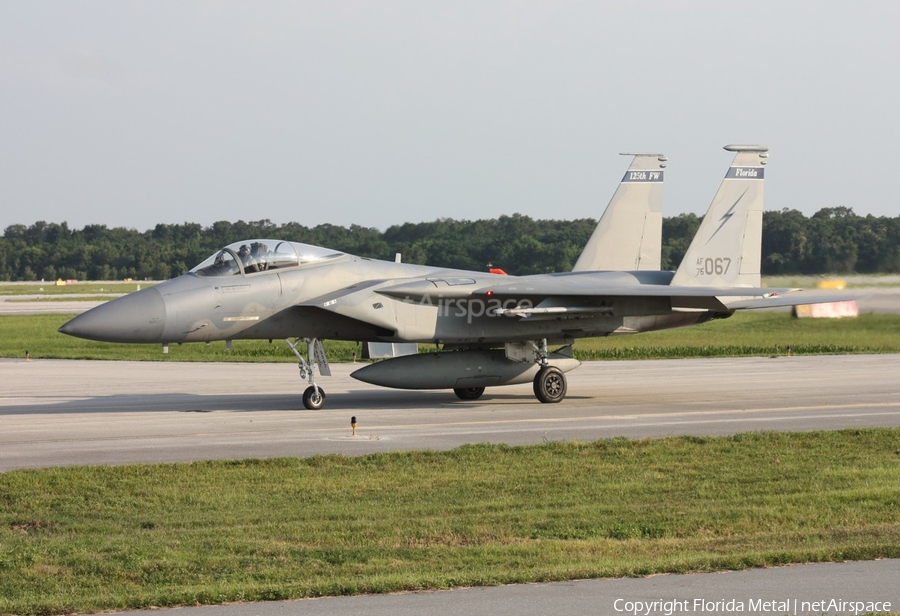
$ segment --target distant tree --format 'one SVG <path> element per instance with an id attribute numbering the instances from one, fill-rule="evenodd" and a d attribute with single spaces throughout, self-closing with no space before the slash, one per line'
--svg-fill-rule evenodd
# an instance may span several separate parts
<path id="1" fill-rule="evenodd" d="M 7 226 L 0 241 L 0 278 L 12 280 L 54 279 L 58 276 L 95 279 L 166 278 L 183 273 L 225 245 L 254 238 L 282 239 L 324 246 L 366 257 L 392 260 L 395 253 L 401 253 L 403 261 L 442 267 L 485 271 L 489 263 L 517 275 L 571 270 L 596 224 L 596 220 L 536 220 L 517 214 L 493 219 L 472 221 L 443 218 L 429 222 L 394 225 L 383 232 L 358 225 L 347 227 L 325 224 L 311 228 L 295 223 L 277 225 L 266 219 L 247 222 L 217 221 L 207 228 L 195 223 L 159 224 L 147 231 L 92 225 L 73 230 L 65 223 L 39 221 L 29 226 L 18 224 Z M 851 208 L 840 206 L 820 209 L 810 219 L 792 208 L 763 213 L 762 271 L 766 274 L 880 272 L 900 272 L 900 217 L 859 217 Z M 692 213 L 663 219 L 662 268 L 677 269 L 702 219 Z"/>
<path id="2" fill-rule="evenodd" d="M 809 222 L 810 236 L 813 245 L 803 273 L 813 273 L 820 271 L 838 273 L 854 273 L 858 256 L 857 233 L 857 217 L 850 208 L 842 207 L 835 208 L 824 208 L 813 215 Z"/>
<path id="3" fill-rule="evenodd" d="M 661 266 L 663 270 L 675 270 L 680 264 L 694 236 L 699 228 L 702 218 L 692 213 L 686 213 L 673 217 L 663 219 L 662 236 L 662 245 Z"/>
<path id="4" fill-rule="evenodd" d="M 808 259 L 811 246 L 808 236 L 809 227 L 808 220 L 801 212 L 785 208 L 784 210 L 765 213 L 763 218 L 762 263 L 762 273 L 767 275 L 800 273 Z"/>

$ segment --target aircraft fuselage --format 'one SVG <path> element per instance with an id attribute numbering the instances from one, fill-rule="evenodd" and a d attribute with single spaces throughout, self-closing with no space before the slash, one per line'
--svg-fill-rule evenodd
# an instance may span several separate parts
<path id="1" fill-rule="evenodd" d="M 530 316 L 526 318 L 498 315 L 497 310 L 539 306 L 544 298 L 528 291 L 530 282 L 553 275 L 511 277 L 374 260 L 342 254 L 325 262 L 302 264 L 297 267 L 224 276 L 204 276 L 192 272 L 107 303 L 69 322 L 62 332 L 108 342 L 157 343 L 208 342 L 220 340 L 302 337 L 344 340 L 427 342 L 474 346 L 545 338 L 561 342 L 583 337 L 635 332 L 694 324 L 707 315 L 697 312 L 672 312 L 668 298 L 620 297 L 585 305 L 595 310 L 591 314 Z M 605 284 L 666 284 L 671 272 L 595 272 L 570 276 L 589 277 L 600 289 Z M 454 288 L 488 284 L 494 279 L 505 284 L 522 280 L 522 292 L 518 295 L 463 297 L 453 293 Z M 408 279 L 434 279 L 432 291 L 412 297 L 382 291 Z M 327 296 L 340 293 L 344 307 Z"/>

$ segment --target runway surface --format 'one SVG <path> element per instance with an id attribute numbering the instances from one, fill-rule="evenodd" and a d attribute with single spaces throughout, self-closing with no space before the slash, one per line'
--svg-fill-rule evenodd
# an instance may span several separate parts
<path id="1" fill-rule="evenodd" d="M 382 389 L 355 381 L 348 374 L 358 366 L 343 364 L 332 366 L 335 376 L 319 380 L 327 395 L 326 407 L 316 412 L 304 410 L 299 396 L 306 385 L 292 364 L 227 364 L 0 359 L 0 423 L 0 470 L 67 465 L 170 462 L 209 459 L 365 453 L 426 448 L 447 449 L 470 443 L 530 444 L 550 440 L 592 440 L 611 436 L 650 437 L 678 434 L 715 435 L 747 431 L 831 429 L 866 426 L 900 426 L 900 355 L 873 355 L 602 362 L 588 362 L 569 374 L 569 394 L 561 404 L 537 403 L 529 385 L 494 388 L 476 402 L 459 401 L 449 390 L 420 392 Z M 357 437 L 351 437 L 350 417 L 358 418 Z"/>
<path id="2" fill-rule="evenodd" d="M 876 611 L 897 611 L 900 607 L 900 559 L 878 561 L 812 564 L 732 572 L 564 582 L 389 595 L 345 597 L 133 612 L 132 616 L 278 616 L 286 614 L 302 614 L 306 616 L 581 616 L 590 614 L 605 615 L 680 616 L 688 614 L 766 614 L 770 616 L 809 614 L 844 614 L 865 613 L 866 603 Z M 828 609 L 830 604 L 840 608 L 842 601 L 848 609 Z"/>

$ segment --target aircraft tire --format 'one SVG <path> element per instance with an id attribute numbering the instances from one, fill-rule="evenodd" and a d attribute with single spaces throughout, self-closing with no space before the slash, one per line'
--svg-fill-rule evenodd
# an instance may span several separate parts
<path id="1" fill-rule="evenodd" d="M 485 387 L 472 387 L 470 388 L 454 388 L 454 392 L 457 397 L 462 400 L 476 400 L 480 398 L 485 391 Z"/>
<path id="2" fill-rule="evenodd" d="M 319 410 L 324 406 L 325 400 L 325 392 L 320 387 L 317 392 L 313 386 L 309 386 L 304 392 L 302 396 L 304 407 L 309 410 Z"/>
<path id="3" fill-rule="evenodd" d="M 544 366 L 539 371 L 534 379 L 533 387 L 536 398 L 543 403 L 557 403 L 563 400 L 567 391 L 567 385 L 565 376 L 558 368 L 551 366 Z"/>

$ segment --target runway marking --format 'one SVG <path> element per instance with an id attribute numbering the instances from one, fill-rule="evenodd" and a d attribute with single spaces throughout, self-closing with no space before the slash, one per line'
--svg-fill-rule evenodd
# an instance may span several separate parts
<path id="1" fill-rule="evenodd" d="M 799 406 L 774 409 L 716 411 L 697 411 L 671 414 L 623 415 L 476 421 L 382 425 L 370 425 L 370 431 L 386 431 L 403 432 L 411 429 L 436 428 L 473 428 L 479 433 L 489 432 L 484 427 L 520 424 L 562 424 L 583 423 L 588 421 L 607 422 L 608 426 L 589 425 L 585 428 L 621 428 L 724 423 L 729 424 L 751 421 L 779 422 L 796 420 L 875 417 L 896 417 L 900 412 L 846 413 L 837 414 L 833 413 L 811 414 L 783 417 L 750 417 L 754 413 L 825 410 L 833 407 L 825 406 Z M 146 441 L 158 439 L 177 439 L 203 437 L 238 437 L 259 436 L 268 434 L 293 435 L 304 441 L 321 440 L 322 436 L 308 437 L 325 433 L 332 435 L 338 430 L 332 427 L 314 428 L 300 426 L 294 429 L 285 429 L 282 425 L 271 429 L 231 430 L 219 432 L 196 432 L 192 433 L 77 437 L 69 438 L 3 441 L 2 445 L 17 445 L 78 442 L 83 443 L 132 440 L 137 441 Z M 379 434 L 371 434 L 365 437 L 344 437 L 328 436 L 323 440 L 367 442 L 383 440 L 387 438 Z M 840 408 L 900 407 L 900 402 L 844 405 Z M 557 431 L 565 428 L 550 426 L 524 429 L 519 431 Z M 725 415 L 734 415 L 740 413 L 748 416 L 700 419 L 700 417 L 718 414 Z M 651 420 L 668 417 L 669 421 L 659 422 Z M 616 423 L 624 420 L 632 420 L 627 424 Z"/>
<path id="2" fill-rule="evenodd" d="M 429 426 L 505 425 L 521 423 L 580 423 L 592 420 L 610 420 L 669 418 L 719 414 L 725 415 L 734 414 L 768 413 L 856 408 L 867 408 L 900 407 L 900 402 L 887 402 L 883 403 L 861 403 L 836 406 L 830 405 L 818 405 L 771 408 L 693 411 L 674 413 L 658 413 L 615 415 L 602 415 L 567 417 L 530 418 L 502 420 L 501 419 L 481 421 L 457 422 L 436 422 L 382 426 L 378 428 L 421 428 Z M 899 413 L 884 413 L 884 415 L 894 415 Z M 855 414 L 854 416 L 867 416 L 864 414 Z M 833 417 L 836 415 L 825 415 L 822 417 Z"/>

